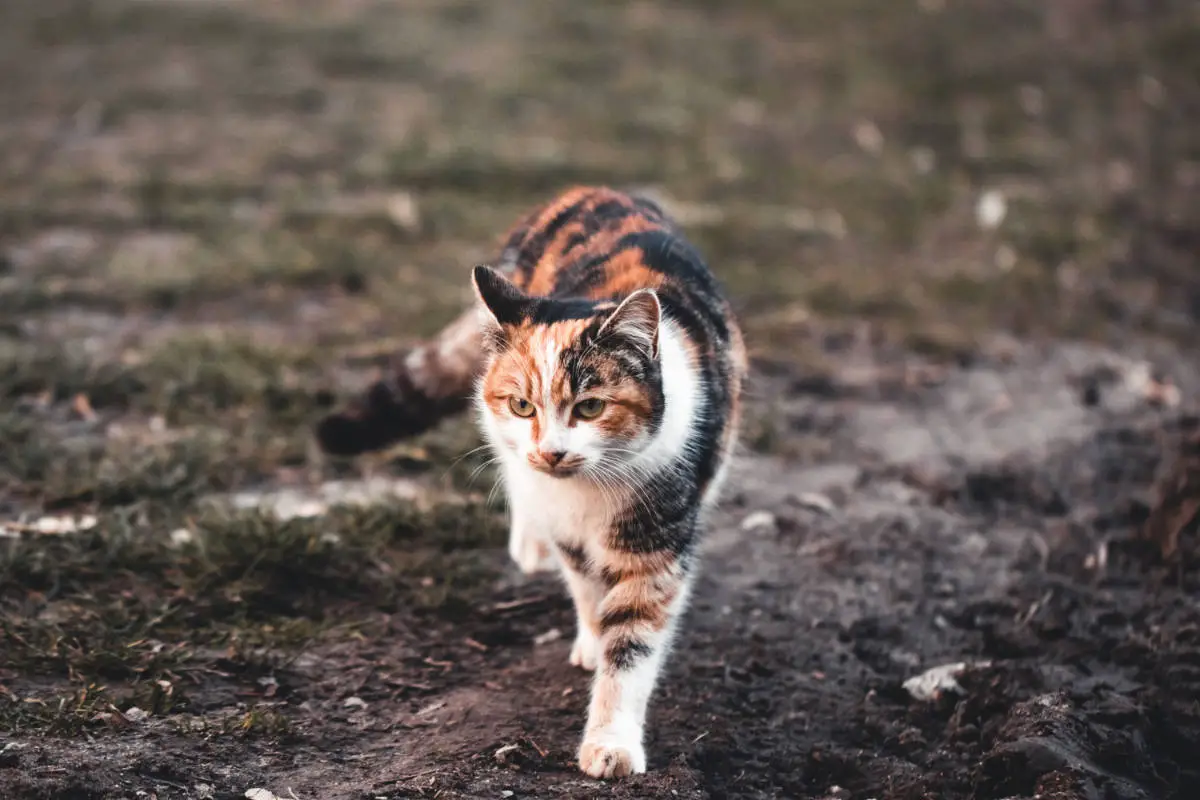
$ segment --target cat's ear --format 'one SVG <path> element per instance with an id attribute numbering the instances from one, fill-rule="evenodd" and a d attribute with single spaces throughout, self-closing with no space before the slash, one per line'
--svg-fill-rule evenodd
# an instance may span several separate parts
<path id="1" fill-rule="evenodd" d="M 661 305 L 654 289 L 638 289 L 628 296 L 604 322 L 597 335 L 615 334 L 626 338 L 640 347 L 652 358 L 658 358 L 659 340 L 659 329 L 661 318 Z"/>
<path id="2" fill-rule="evenodd" d="M 472 275 L 474 289 L 481 302 L 499 325 L 517 324 L 523 318 L 532 298 L 493 268 L 482 265 L 474 267 Z"/>

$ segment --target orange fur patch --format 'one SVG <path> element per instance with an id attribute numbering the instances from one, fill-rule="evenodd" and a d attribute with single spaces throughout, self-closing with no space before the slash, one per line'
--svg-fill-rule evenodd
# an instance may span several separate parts
<path id="1" fill-rule="evenodd" d="M 614 586 L 628 580 L 659 575 L 677 575 L 679 568 L 676 556 L 669 552 L 633 553 L 619 549 L 606 548 L 598 561 L 597 566 L 602 577 L 609 586 Z"/>
<path id="2" fill-rule="evenodd" d="M 659 574 L 628 579 L 617 584 L 604 598 L 601 618 L 629 617 L 629 622 L 623 623 L 618 627 L 635 628 L 640 625 L 648 626 L 651 630 L 658 631 L 666 627 L 669 617 L 669 607 L 679 593 L 679 581 L 674 576 Z"/>
<path id="3" fill-rule="evenodd" d="M 570 376 L 558 361 L 558 355 L 577 341 L 592 321 L 585 319 L 558 322 L 548 325 L 525 325 L 507 330 L 508 347 L 497 356 L 484 378 L 483 397 L 492 412 L 499 416 L 509 415 L 508 402 L 510 397 L 522 398 L 539 406 L 539 413 L 530 418 L 531 434 L 536 440 L 540 434 L 539 417 L 545 400 L 546 380 L 549 384 L 552 413 L 566 413 L 582 397 L 575 397 L 571 390 Z M 614 370 L 612 379 L 587 392 L 586 396 L 604 400 L 609 405 L 601 416 L 592 422 L 610 437 L 632 439 L 644 428 L 653 411 L 653 403 L 647 387 L 632 379 L 620 378 Z M 547 366 L 554 372 L 545 375 Z M 547 365 L 547 355 L 554 356 Z"/>
<path id="4" fill-rule="evenodd" d="M 605 673 L 599 673 L 594 683 L 589 711 L 589 715 L 587 727 L 588 732 L 604 729 L 609 726 L 612 722 L 620 702 L 621 690 L 619 681 L 612 675 Z"/>
<path id="5" fill-rule="evenodd" d="M 631 249 L 616 254 L 607 262 L 606 269 L 607 279 L 603 285 L 603 294 L 596 296 L 627 295 L 641 288 L 657 288 L 662 285 L 664 277 L 661 273 L 647 267 L 644 261 L 644 253 L 639 249 Z M 646 229 L 642 226 L 629 226 L 637 229 Z"/>

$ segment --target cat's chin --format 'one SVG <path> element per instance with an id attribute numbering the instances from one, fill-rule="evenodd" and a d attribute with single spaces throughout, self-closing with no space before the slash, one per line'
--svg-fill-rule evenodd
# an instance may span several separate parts
<path id="1" fill-rule="evenodd" d="M 564 479 L 581 476 L 584 472 L 584 468 L 582 465 L 569 467 L 549 467 L 535 466 L 531 465 L 531 469 L 539 473 L 553 478 Z"/>

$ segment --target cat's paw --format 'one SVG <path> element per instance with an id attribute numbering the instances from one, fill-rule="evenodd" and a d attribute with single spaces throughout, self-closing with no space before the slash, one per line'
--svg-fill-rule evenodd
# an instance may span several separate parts
<path id="1" fill-rule="evenodd" d="M 549 546 L 544 540 L 531 536 L 518 536 L 514 535 L 510 537 L 509 548 L 510 556 L 524 575 L 553 570 L 555 566 Z"/>
<path id="2" fill-rule="evenodd" d="M 579 766 L 582 771 L 595 778 L 607 778 L 622 777 L 646 772 L 646 760 L 644 748 L 639 742 L 624 746 L 585 740 L 581 746 L 578 755 Z"/>
<path id="3" fill-rule="evenodd" d="M 597 667 L 599 651 L 599 640 L 595 635 L 585 629 L 581 629 L 578 633 L 569 655 L 569 663 L 573 666 L 579 667 L 587 671 L 594 671 Z"/>

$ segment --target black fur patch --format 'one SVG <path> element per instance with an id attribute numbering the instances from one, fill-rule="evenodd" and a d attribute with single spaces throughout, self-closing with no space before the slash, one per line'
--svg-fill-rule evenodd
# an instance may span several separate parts
<path id="1" fill-rule="evenodd" d="M 622 608 L 610 609 L 601 616 L 599 623 L 601 631 L 606 631 L 621 626 L 646 621 L 652 618 L 652 614 L 646 610 L 638 607 L 627 606 Z"/>
<path id="2" fill-rule="evenodd" d="M 580 574 L 587 575 L 590 571 L 591 565 L 588 557 L 583 548 L 573 545 L 559 543 L 555 544 L 563 560 L 571 569 Z"/>
<path id="3" fill-rule="evenodd" d="M 636 637 L 625 635 L 619 635 L 606 645 L 605 652 L 605 661 L 612 668 L 618 670 L 628 670 L 635 666 L 638 661 L 648 656 L 652 653 L 651 647 Z"/>

